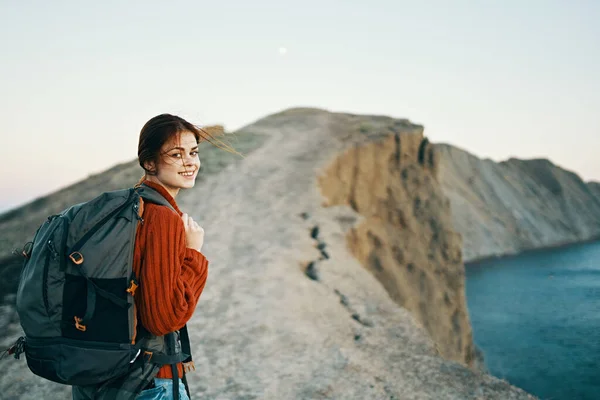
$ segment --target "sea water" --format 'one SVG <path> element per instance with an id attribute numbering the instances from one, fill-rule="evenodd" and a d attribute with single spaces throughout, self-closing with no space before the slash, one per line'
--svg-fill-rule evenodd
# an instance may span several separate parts
<path id="1" fill-rule="evenodd" d="M 524 253 L 516 256 L 471 263 L 466 266 L 466 294 L 475 343 L 483 352 L 486 366 L 491 374 L 501 378 L 543 399 L 563 400 L 588 399 L 600 399 L 600 241 L 565 247 Z"/>

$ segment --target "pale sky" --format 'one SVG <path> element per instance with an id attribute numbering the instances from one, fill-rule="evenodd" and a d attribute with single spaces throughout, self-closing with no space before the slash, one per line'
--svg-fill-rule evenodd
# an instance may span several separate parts
<path id="1" fill-rule="evenodd" d="M 429 140 L 457 145 L 480 157 L 496 159 L 545 157 L 589 180 L 600 180 L 600 0 L 428 1 L 372 0 L 234 1 L 18 1 L 0 0 L 0 131 L 1 137 L 0 212 L 136 157 L 138 135 L 143 124 L 154 115 L 165 112 L 178 114 L 200 125 L 222 124 L 230 131 L 288 107 L 305 106 L 350 113 L 387 115 L 423 124 Z"/>

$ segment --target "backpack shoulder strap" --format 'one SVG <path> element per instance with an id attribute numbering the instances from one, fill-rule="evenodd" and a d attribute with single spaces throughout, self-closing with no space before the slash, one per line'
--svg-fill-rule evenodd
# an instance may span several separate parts
<path id="1" fill-rule="evenodd" d="M 135 189 L 141 198 L 148 202 L 160 205 L 166 206 L 172 210 L 172 211 L 177 212 L 173 207 L 159 192 L 148 186 L 143 184 L 136 187 Z"/>

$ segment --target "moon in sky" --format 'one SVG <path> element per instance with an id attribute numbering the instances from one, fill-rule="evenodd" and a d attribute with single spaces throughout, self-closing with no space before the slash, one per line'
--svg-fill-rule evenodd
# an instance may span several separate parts
<path id="1" fill-rule="evenodd" d="M 279 54 L 283 56 L 286 55 L 287 51 L 287 48 L 285 47 L 280 47 L 279 50 Z"/>

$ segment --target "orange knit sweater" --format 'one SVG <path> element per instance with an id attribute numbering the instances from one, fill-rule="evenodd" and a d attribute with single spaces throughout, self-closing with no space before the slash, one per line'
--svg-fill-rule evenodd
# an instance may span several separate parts
<path id="1" fill-rule="evenodd" d="M 145 202 L 143 212 L 144 222 L 138 225 L 134 252 L 133 271 L 139 279 L 140 285 L 135 294 L 136 317 L 150 333 L 160 336 L 182 328 L 192 316 L 207 279 L 208 269 L 208 262 L 202 253 L 186 247 L 186 235 L 180 211 L 173 197 L 161 185 L 145 180 L 145 184 L 158 191 L 176 210 L 177 214 L 167 207 Z M 159 378 L 172 378 L 171 365 L 166 365 L 161 368 L 157 376 Z M 183 368 L 180 362 L 178 366 L 179 376 L 182 377 Z"/>

